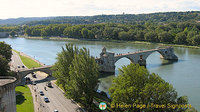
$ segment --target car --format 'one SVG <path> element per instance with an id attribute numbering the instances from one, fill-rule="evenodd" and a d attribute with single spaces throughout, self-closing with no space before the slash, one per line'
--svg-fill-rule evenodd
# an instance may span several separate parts
<path id="1" fill-rule="evenodd" d="M 54 112 L 59 112 L 59 111 L 55 109 Z"/>
<path id="2" fill-rule="evenodd" d="M 46 83 L 47 88 L 48 87 L 52 87 L 52 85 L 50 81 L 49 81 L 47 82 Z"/>
<path id="3" fill-rule="evenodd" d="M 27 83 L 28 82 L 31 80 L 29 77 L 25 77 Z"/>
<path id="4" fill-rule="evenodd" d="M 20 68 L 19 64 L 18 67 L 19 68 Z"/>
<path id="5" fill-rule="evenodd" d="M 35 85 L 36 85 L 36 82 L 34 80 L 32 84 Z"/>
<path id="6" fill-rule="evenodd" d="M 35 78 L 36 78 L 36 74 L 32 74 L 32 77 Z"/>
<path id="7" fill-rule="evenodd" d="M 39 93 L 42 97 L 44 95 L 43 91 L 40 91 Z"/>
<path id="8" fill-rule="evenodd" d="M 22 68 L 25 68 L 25 66 L 22 66 Z"/>
<path id="9" fill-rule="evenodd" d="M 49 102 L 49 99 L 46 97 L 44 97 L 44 101 L 47 102 Z"/>

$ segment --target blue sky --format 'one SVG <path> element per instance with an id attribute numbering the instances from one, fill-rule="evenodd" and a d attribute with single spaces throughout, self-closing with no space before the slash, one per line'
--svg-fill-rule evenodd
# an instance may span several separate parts
<path id="1" fill-rule="evenodd" d="M 134 14 L 149 13 L 158 12 L 179 11 L 200 11 L 200 0 L 0 0 L 0 19 L 12 18 L 23 17 L 36 17 L 57 16 L 88 16 L 106 14 L 121 14 L 124 12 L 127 14 Z"/>

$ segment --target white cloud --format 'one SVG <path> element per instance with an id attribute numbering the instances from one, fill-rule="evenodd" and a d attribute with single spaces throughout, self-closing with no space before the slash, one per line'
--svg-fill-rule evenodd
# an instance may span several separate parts
<path id="1" fill-rule="evenodd" d="M 122 14 L 123 12 L 131 14 L 146 13 L 158 12 L 175 11 L 183 11 L 200 10 L 200 0 L 0 0 L 0 18 L 6 18 L 27 17 L 34 17 L 55 16 L 77 16 L 81 15 L 84 16 L 89 15 L 110 14 Z"/>

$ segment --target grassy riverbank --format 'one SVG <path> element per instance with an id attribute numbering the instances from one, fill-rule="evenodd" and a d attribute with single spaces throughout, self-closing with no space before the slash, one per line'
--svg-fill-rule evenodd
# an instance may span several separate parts
<path id="1" fill-rule="evenodd" d="M 22 36 L 23 38 L 32 39 L 44 40 L 45 39 L 53 40 L 62 41 L 77 40 L 93 41 L 104 41 L 108 42 L 106 41 L 113 42 L 126 42 L 132 44 L 158 44 L 160 46 L 170 46 L 177 47 L 192 48 L 199 49 L 200 47 L 200 46 L 191 46 L 187 45 L 173 44 L 158 43 L 143 41 L 131 41 L 117 40 L 109 40 L 95 39 L 86 39 L 80 38 L 82 39 L 69 38 L 55 37 L 50 37 L 46 38 L 40 37 L 28 37 Z"/>
<path id="2" fill-rule="evenodd" d="M 32 95 L 29 88 L 25 85 L 26 86 L 17 86 L 15 89 L 16 93 L 20 95 L 17 95 L 16 97 L 16 104 L 17 112 L 34 112 L 33 100 Z"/>
<path id="3" fill-rule="evenodd" d="M 40 67 L 42 66 L 30 58 L 25 56 L 22 56 L 19 51 L 13 50 L 14 51 L 19 55 L 23 63 L 27 68 Z"/>

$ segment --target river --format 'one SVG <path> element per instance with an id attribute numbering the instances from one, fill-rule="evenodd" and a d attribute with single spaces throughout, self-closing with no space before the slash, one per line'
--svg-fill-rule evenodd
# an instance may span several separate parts
<path id="1" fill-rule="evenodd" d="M 150 55 L 147 59 L 147 68 L 151 73 L 154 72 L 160 76 L 166 81 L 173 85 L 177 92 L 180 97 L 184 95 L 188 96 L 189 102 L 193 106 L 199 111 L 200 111 L 200 56 L 200 49 L 196 49 L 186 48 L 175 47 L 174 50 L 175 54 L 178 56 L 179 60 L 178 62 L 170 63 L 168 61 L 160 59 L 160 54 L 156 52 Z M 116 53 L 121 53 L 134 52 L 140 50 L 144 50 L 153 49 L 159 47 L 158 44 L 149 44 L 151 45 L 143 44 L 136 44 L 128 42 L 117 42 L 95 41 L 86 41 L 78 40 L 64 41 L 42 40 L 36 40 L 21 38 L 0 38 L 0 41 L 4 41 L 12 46 L 12 48 L 25 53 L 33 57 L 43 63 L 47 65 L 51 65 L 55 63 L 56 59 L 57 53 L 61 51 L 61 47 L 65 45 L 65 43 L 71 43 L 75 44 L 78 48 L 84 47 L 89 48 L 92 56 L 98 57 L 103 47 L 106 47 L 107 51 L 110 51 Z M 112 80 L 115 75 L 110 75 L 100 79 L 101 83 L 99 89 L 107 92 Z M 127 65 L 131 62 L 127 59 L 122 57 L 116 64 L 116 74 L 118 74 L 117 69 L 122 67 L 123 65 Z"/>

